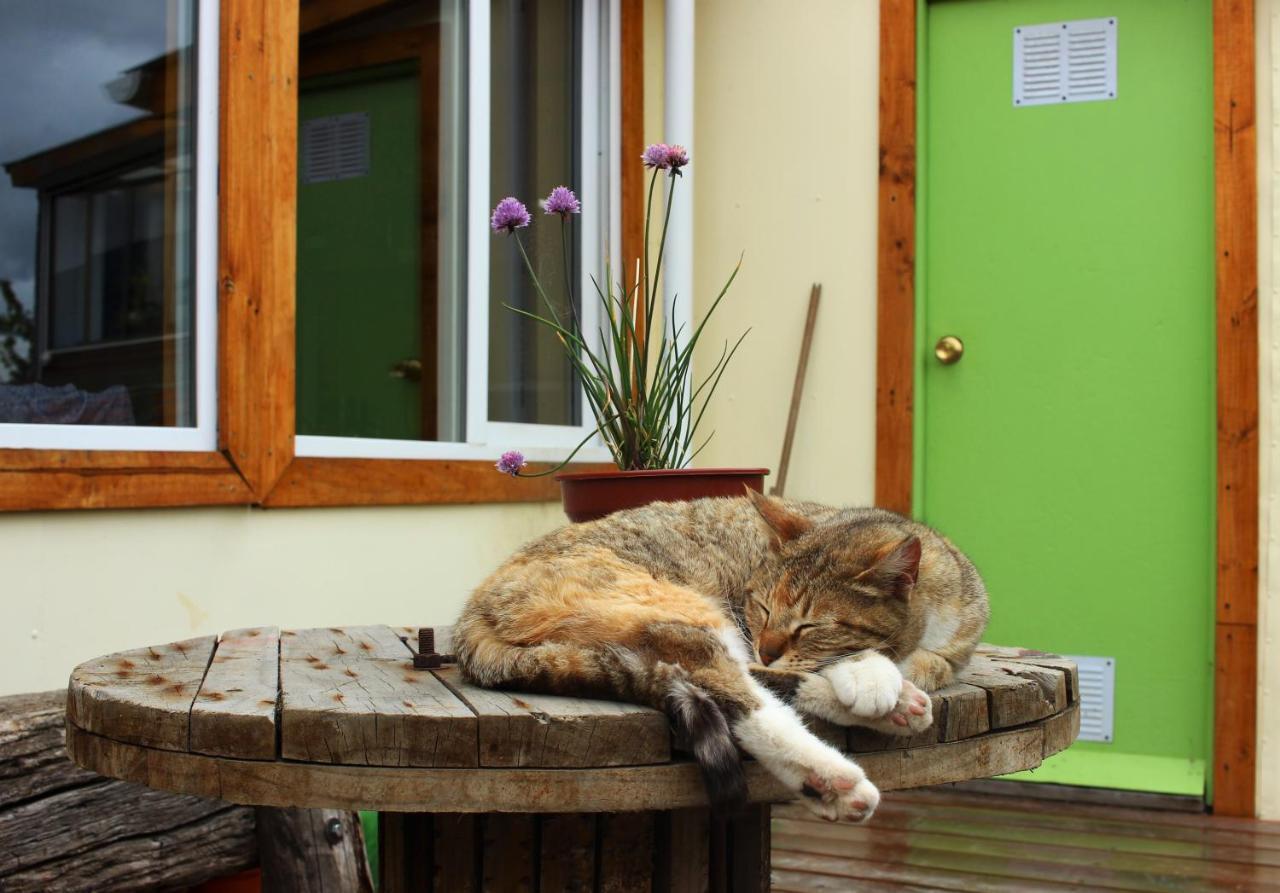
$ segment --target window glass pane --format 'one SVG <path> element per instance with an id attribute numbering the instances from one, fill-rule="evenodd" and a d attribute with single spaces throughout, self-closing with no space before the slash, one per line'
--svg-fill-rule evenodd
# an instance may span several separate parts
<path id="1" fill-rule="evenodd" d="M 462 286 L 464 182 L 464 6 L 455 0 L 377 4 L 328 5 L 322 16 L 302 7 L 300 44 L 297 333 L 297 425 L 299 435 L 441 440 L 462 439 L 464 292 Z"/>
<path id="2" fill-rule="evenodd" d="M 582 195 L 580 155 L 580 112 L 581 4 L 576 0 L 492 0 L 490 208 L 508 194 L 523 198 L 536 217 L 533 225 L 520 231 L 534 268 L 561 316 L 568 319 L 570 281 L 575 304 L 580 304 L 577 239 L 568 239 L 567 266 L 559 220 L 544 217 L 531 200 L 562 184 L 575 189 L 585 201 L 600 201 L 598 196 Z M 569 425 L 580 423 L 579 386 L 558 339 L 545 328 L 512 312 L 505 304 L 547 316 L 515 246 L 505 239 L 493 241 L 490 259 L 490 308 L 489 419 L 497 421 Z"/>
<path id="3" fill-rule="evenodd" d="M 0 186 L 0 422 L 131 425 L 189 427 L 194 425 L 193 165 L 195 0 L 3 0 L 0 4 Z"/>

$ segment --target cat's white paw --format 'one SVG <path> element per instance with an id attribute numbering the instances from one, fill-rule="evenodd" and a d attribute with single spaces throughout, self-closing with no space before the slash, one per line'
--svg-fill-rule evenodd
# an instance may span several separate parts
<path id="1" fill-rule="evenodd" d="M 845 764 L 812 769 L 803 781 L 801 801 L 811 812 L 828 821 L 864 822 L 870 817 L 878 805 L 880 798 L 879 790 L 868 780 L 858 766 L 848 761 L 841 761 Z"/>
<path id="2" fill-rule="evenodd" d="M 854 724 L 886 734 L 900 736 L 913 736 L 928 729 L 933 723 L 932 704 L 930 696 L 905 679 L 897 702 L 888 714 L 877 718 L 861 718 Z"/>
<path id="3" fill-rule="evenodd" d="M 897 704 L 902 693 L 905 681 L 899 669 L 884 655 L 874 653 L 860 658 L 842 661 L 823 670 L 822 674 L 827 678 L 840 701 L 859 717 L 878 718 L 890 714 Z"/>

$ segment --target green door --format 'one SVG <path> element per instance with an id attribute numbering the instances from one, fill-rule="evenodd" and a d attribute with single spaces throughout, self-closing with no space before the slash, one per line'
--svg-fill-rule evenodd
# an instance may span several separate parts
<path id="1" fill-rule="evenodd" d="M 423 435 L 422 385 L 421 228 L 419 90 L 417 66 L 393 66 L 305 81 L 299 96 L 298 278 L 297 283 L 298 433 L 310 435 L 416 439 Z"/>
<path id="2" fill-rule="evenodd" d="M 1211 743 L 1215 408 L 1211 0 L 942 0 L 926 3 L 921 47 L 917 456 L 917 513 L 969 551 L 988 582 L 993 609 L 988 640 L 1073 654 L 1115 658 L 1114 738 L 1108 743 L 1080 743 L 1033 774 L 1035 780 L 1202 795 Z M 1115 99 L 1015 107 L 1012 70 L 1015 27 L 1101 18 L 1116 19 L 1118 59 Z M 961 360 L 946 366 L 934 357 L 935 343 L 949 334 L 964 341 Z"/>

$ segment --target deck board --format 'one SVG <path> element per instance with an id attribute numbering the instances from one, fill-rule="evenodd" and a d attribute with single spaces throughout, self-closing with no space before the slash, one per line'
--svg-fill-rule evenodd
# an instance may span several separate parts
<path id="1" fill-rule="evenodd" d="M 838 826 L 814 820 L 801 806 L 785 805 L 773 808 L 773 890 L 794 893 L 831 890 L 960 891 L 1003 893 L 1076 889 L 1192 893 L 1204 891 L 1280 891 L 1280 824 L 1209 816 L 970 794 L 937 789 L 890 794 L 867 826 Z"/>

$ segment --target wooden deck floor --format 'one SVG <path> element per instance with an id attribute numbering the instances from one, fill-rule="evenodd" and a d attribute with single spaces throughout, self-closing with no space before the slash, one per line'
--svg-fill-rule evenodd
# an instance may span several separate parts
<path id="1" fill-rule="evenodd" d="M 800 893 L 816 891 L 867 891 L 871 893 L 924 893 L 928 891 L 1007 893 L 1034 891 L 1280 891 L 1280 822 L 1261 822 L 1186 813 L 1063 803 L 933 790 L 889 793 L 867 826 L 832 825 L 813 819 L 801 806 L 774 807 L 772 867 L 773 890 Z"/>

